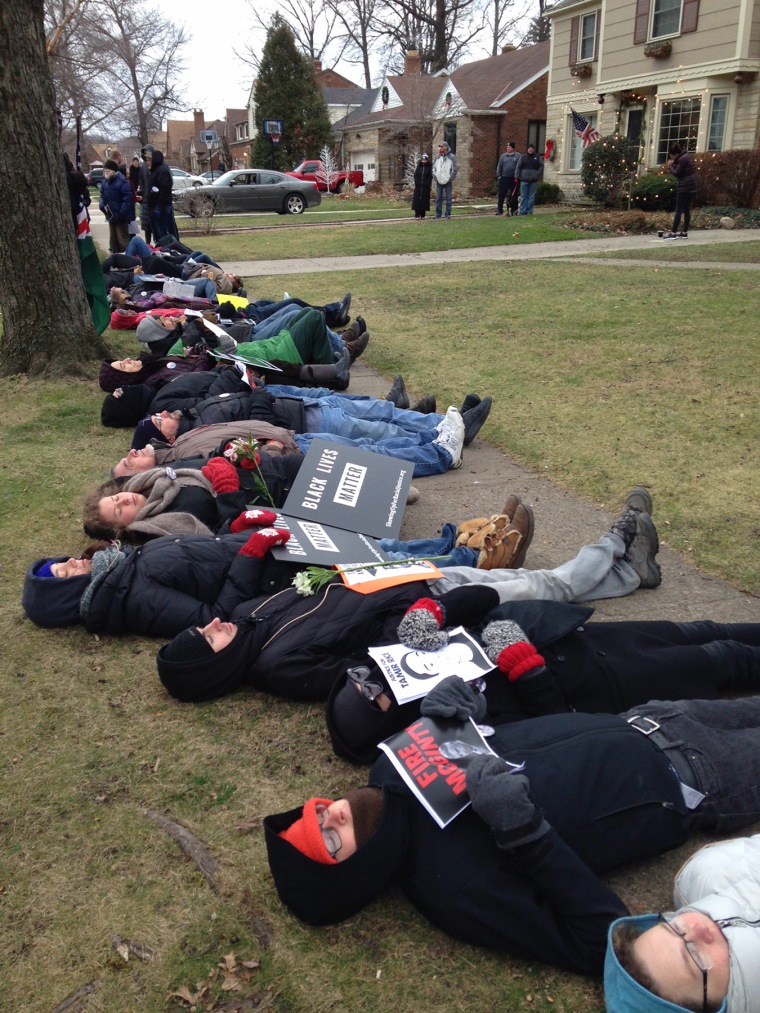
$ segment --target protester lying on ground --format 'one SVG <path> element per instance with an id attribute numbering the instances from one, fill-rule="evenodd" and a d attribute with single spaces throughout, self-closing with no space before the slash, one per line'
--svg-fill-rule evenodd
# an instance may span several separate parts
<path id="1" fill-rule="evenodd" d="M 187 373 L 210 371 L 218 367 L 219 361 L 205 351 L 180 355 L 165 356 L 152 354 L 148 349 L 140 352 L 137 357 L 129 357 L 117 360 L 107 359 L 102 361 L 99 374 L 99 383 L 101 390 L 111 393 L 129 386 L 143 384 L 157 390 L 180 375 Z"/>
<path id="2" fill-rule="evenodd" d="M 392 885 L 399 884 L 413 904 L 433 923 L 458 939 L 588 974 L 601 974 L 609 923 L 627 914 L 624 904 L 596 875 L 681 845 L 693 831 L 735 831 L 754 822 L 760 809 L 760 698 L 742 700 L 651 702 L 616 715 L 556 714 L 496 727 L 487 742 L 498 756 L 478 755 L 466 767 L 466 786 L 472 805 L 441 830 L 384 754 L 371 769 L 367 788 L 351 791 L 338 800 L 318 799 L 264 820 L 270 867 L 281 899 L 302 921 L 326 925 L 351 917 Z M 444 760 L 423 721 L 416 732 L 427 750 L 427 776 L 462 780 L 455 762 Z M 678 954 L 676 961 L 690 961 L 690 953 Z M 637 1004 L 623 1007 L 626 1011 L 647 1009 Z"/>
<path id="3" fill-rule="evenodd" d="M 605 967 L 605 995 L 608 1013 L 658 1013 L 662 1011 L 718 1011 L 722 1013 L 750 1013 L 757 1009 L 760 986 L 760 834 L 712 844 L 699 851 L 677 872 L 673 895 L 675 912 L 626 917 L 611 924 Z M 716 769 L 723 776 L 721 788 L 732 786 L 722 761 Z M 740 744 L 744 755 L 748 745 Z"/>
<path id="4" fill-rule="evenodd" d="M 138 549 L 115 542 L 97 541 L 78 558 L 59 556 L 35 560 L 28 569 L 24 583 L 23 606 L 28 617 L 38 625 L 52 627 L 83 623 L 88 632 L 118 634 L 134 633 L 149 636 L 173 636 L 188 626 L 207 626 L 213 619 L 230 619 L 237 605 L 262 595 L 271 595 L 292 587 L 293 578 L 303 566 L 275 560 L 266 549 L 287 539 L 287 531 L 267 528 L 263 533 L 253 530 L 274 523 L 277 515 L 269 509 L 245 509 L 230 525 L 230 533 L 213 538 L 206 535 L 157 536 Z M 395 540 L 379 540 L 381 548 L 387 547 L 393 558 L 413 558 L 418 543 L 410 542 L 404 551 L 404 544 Z M 473 549 L 451 547 L 451 563 L 475 563 Z"/>
<path id="5" fill-rule="evenodd" d="M 424 715 L 473 720 L 492 726 L 536 716 L 569 711 L 615 713 L 651 699 L 656 694 L 670 698 L 716 699 L 721 693 L 752 692 L 760 690 L 760 624 L 724 624 L 712 622 L 588 622 L 594 610 L 577 605 L 543 601 L 517 602 L 499 605 L 471 629 L 497 667 L 485 677 L 484 692 L 455 675 L 444 681 L 425 699 L 399 705 L 379 668 L 369 659 L 336 682 L 327 703 L 326 718 L 335 753 L 354 762 L 372 763 L 378 755 L 377 744 Z M 420 626 L 419 617 L 436 613 L 432 600 L 420 599 L 399 626 L 399 639 L 409 647 L 419 646 L 405 631 L 410 622 Z"/>
<path id="6" fill-rule="evenodd" d="M 407 460 L 414 464 L 414 476 L 439 474 L 461 466 L 465 439 L 473 439 L 487 417 L 487 412 L 470 411 L 466 424 L 457 407 L 451 405 L 445 415 L 396 409 L 388 400 L 346 397 L 322 389 L 312 390 L 305 388 L 292 391 L 289 397 L 276 398 L 265 388 L 254 391 L 252 397 L 244 393 L 223 399 L 213 398 L 188 407 L 185 399 L 181 410 L 171 410 L 176 389 L 173 384 L 160 391 L 151 405 L 151 423 L 161 432 L 164 442 L 171 443 L 182 433 L 194 428 L 251 417 L 252 404 L 256 404 L 257 418 L 265 419 L 263 395 L 271 397 L 271 414 L 267 420 L 295 432 L 297 445 L 305 453 L 315 439 L 320 438 Z M 136 432 L 132 447 L 144 446 L 147 440 Z M 484 399 L 486 409 L 490 408 L 490 399 Z M 149 440 L 158 437 L 152 432 Z"/>
<path id="7" fill-rule="evenodd" d="M 326 699 L 336 681 L 343 678 L 347 670 L 366 663 L 368 647 L 398 642 L 398 626 L 408 608 L 423 595 L 438 599 L 445 610 L 448 624 L 471 626 L 501 602 L 525 598 L 561 601 L 586 600 L 627 595 L 640 585 L 640 577 L 623 558 L 637 536 L 638 511 L 627 507 L 611 531 L 594 545 L 584 547 L 574 559 L 554 570 L 496 569 L 486 570 L 462 566 L 445 567 L 442 577 L 390 587 L 367 595 L 357 594 L 336 578 L 305 599 L 295 587 L 273 597 L 240 604 L 235 610 L 224 642 L 218 637 L 213 650 L 192 631 L 186 631 L 158 653 L 159 676 L 169 692 L 183 700 L 210 699 L 246 685 L 299 699 Z"/>
<path id="8" fill-rule="evenodd" d="M 241 490 L 237 469 L 221 456 L 209 460 L 201 470 L 159 468 L 124 479 L 111 480 L 103 484 L 86 497 L 83 510 L 84 533 L 95 539 L 117 539 L 137 544 L 166 534 L 215 534 L 227 528 L 246 506 L 246 492 Z"/>

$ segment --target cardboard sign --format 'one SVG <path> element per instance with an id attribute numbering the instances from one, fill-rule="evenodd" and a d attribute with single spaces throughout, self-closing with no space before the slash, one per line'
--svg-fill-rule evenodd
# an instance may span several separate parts
<path id="1" fill-rule="evenodd" d="M 380 567 L 368 563 L 360 569 L 355 568 L 344 569 L 339 564 L 338 569 L 344 584 L 352 590 L 367 594 L 389 587 L 420 580 L 430 580 L 443 576 L 440 570 L 429 560 L 399 560 Z"/>
<path id="2" fill-rule="evenodd" d="M 179 279 L 166 279 L 163 283 L 163 291 L 167 296 L 179 298 L 194 298 L 195 294 L 195 287 L 193 283 L 189 282 L 185 282 Z"/>
<path id="3" fill-rule="evenodd" d="M 282 510 L 287 516 L 303 518 L 350 531 L 358 531 L 377 537 L 396 538 L 400 529 L 414 466 L 410 462 L 318 439 L 311 444 Z"/>
<path id="4" fill-rule="evenodd" d="M 362 534 L 321 524 L 313 519 L 303 520 L 299 518 L 286 516 L 278 512 L 276 527 L 289 529 L 292 537 L 285 545 L 272 548 L 271 552 L 276 559 L 304 565 L 312 564 L 330 567 L 336 564 L 364 564 L 374 560 L 381 562 L 387 558 L 374 539 Z"/>
<path id="5" fill-rule="evenodd" d="M 381 670 L 397 701 L 401 704 L 424 697 L 435 686 L 450 675 L 457 675 L 466 682 L 481 678 L 495 667 L 476 640 L 462 626 L 449 631 L 449 644 L 437 651 L 419 651 L 400 644 L 369 648 L 368 652 Z"/>
<path id="6" fill-rule="evenodd" d="M 482 753 L 495 755 L 488 746 L 471 719 L 465 723 L 435 718 L 422 717 L 409 727 L 380 743 L 379 747 L 389 758 L 415 796 L 442 829 L 469 805 L 464 765 L 459 767 L 456 760 Z"/>

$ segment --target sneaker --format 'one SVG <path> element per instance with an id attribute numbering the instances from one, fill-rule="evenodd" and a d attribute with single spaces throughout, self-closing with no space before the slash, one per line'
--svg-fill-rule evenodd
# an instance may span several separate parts
<path id="1" fill-rule="evenodd" d="M 437 407 L 436 399 L 435 395 L 429 394 L 419 400 L 411 409 L 413 411 L 424 414 L 436 413 Z"/>
<path id="2" fill-rule="evenodd" d="M 410 405 L 408 394 L 403 379 L 401 375 L 396 375 L 391 388 L 385 396 L 385 400 L 394 404 L 394 406 L 400 409 L 408 409 Z"/>
<path id="3" fill-rule="evenodd" d="M 484 424 L 490 412 L 492 404 L 492 398 L 489 396 L 481 400 L 479 404 L 463 415 L 465 430 L 464 445 L 469 446 Z"/>
<path id="4" fill-rule="evenodd" d="M 626 502 L 626 506 L 641 513 L 646 513 L 651 515 L 653 506 L 651 495 L 644 487 L 638 486 L 633 489 L 627 498 Z"/>
<path id="5" fill-rule="evenodd" d="M 480 403 L 480 397 L 474 393 L 469 393 L 465 398 L 461 407 L 460 411 L 463 416 L 469 411 Z"/>
<path id="6" fill-rule="evenodd" d="M 677 237 L 675 233 L 671 232 L 663 236 L 663 240 L 675 240 Z"/>
<path id="7" fill-rule="evenodd" d="M 626 507 L 610 529 L 612 533 L 621 537 L 625 545 L 626 551 L 631 547 L 637 532 L 638 520 L 640 516 L 639 512 L 631 507 L 627 506 Z"/>
<path id="8" fill-rule="evenodd" d="M 677 239 L 686 239 L 688 238 L 688 234 L 684 232 L 678 232 L 676 236 Z"/>
<path id="9" fill-rule="evenodd" d="M 443 447 L 452 459 L 451 469 L 458 469 L 462 463 L 465 428 L 463 419 L 458 409 L 454 406 L 450 406 L 447 410 L 446 415 L 437 428 L 437 435 L 433 441 L 433 443 Z"/>
<path id="10" fill-rule="evenodd" d="M 650 515 L 645 512 L 637 513 L 637 527 L 635 536 L 624 557 L 639 577 L 641 588 L 657 588 L 661 583 L 661 569 L 655 558 L 659 548 L 659 541 L 656 529 Z"/>

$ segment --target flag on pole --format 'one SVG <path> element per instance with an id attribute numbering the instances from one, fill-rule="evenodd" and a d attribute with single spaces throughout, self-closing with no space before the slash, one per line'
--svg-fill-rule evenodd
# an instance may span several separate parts
<path id="1" fill-rule="evenodd" d="M 110 320 L 110 308 L 104 285 L 103 273 L 90 228 L 89 217 L 84 202 L 84 197 L 80 197 L 76 226 L 77 247 L 79 252 L 81 272 L 94 326 L 99 335 L 108 327 Z"/>
<path id="2" fill-rule="evenodd" d="M 578 113 L 571 107 L 571 111 L 575 133 L 577 137 L 581 140 L 583 148 L 598 140 L 600 136 L 598 132 L 583 116 Z"/>

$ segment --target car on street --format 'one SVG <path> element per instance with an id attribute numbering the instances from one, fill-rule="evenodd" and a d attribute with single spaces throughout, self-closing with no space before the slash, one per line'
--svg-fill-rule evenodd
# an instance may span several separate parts
<path id="1" fill-rule="evenodd" d="M 86 179 L 88 186 L 99 188 L 104 178 L 104 170 L 102 166 L 93 166 L 86 175 Z"/>
<path id="2" fill-rule="evenodd" d="M 275 212 L 279 214 L 300 215 L 308 208 L 318 206 L 321 202 L 321 195 L 313 182 L 299 180 L 278 171 L 254 168 L 228 171 L 209 184 L 185 193 L 181 200 L 182 209 L 193 217 L 207 217 L 218 212 L 232 213 L 241 212 Z"/>
<path id="3" fill-rule="evenodd" d="M 207 181 L 203 176 L 190 173 L 178 167 L 169 166 L 173 179 L 173 188 L 175 191 L 187 189 L 191 187 L 199 187 L 204 185 Z"/>

